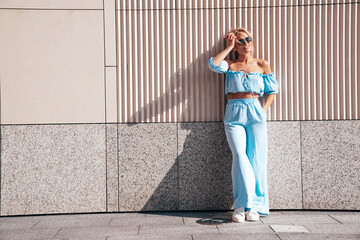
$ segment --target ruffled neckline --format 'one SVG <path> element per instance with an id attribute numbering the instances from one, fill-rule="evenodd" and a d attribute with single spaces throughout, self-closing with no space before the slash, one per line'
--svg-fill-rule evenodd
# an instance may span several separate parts
<path id="1" fill-rule="evenodd" d="M 273 75 L 273 72 L 272 72 L 268 74 L 264 74 L 257 72 L 245 72 L 249 75 L 255 75 L 266 76 Z M 226 72 L 235 74 L 240 73 L 246 74 L 245 73 L 244 71 L 237 71 L 229 70 Z"/>

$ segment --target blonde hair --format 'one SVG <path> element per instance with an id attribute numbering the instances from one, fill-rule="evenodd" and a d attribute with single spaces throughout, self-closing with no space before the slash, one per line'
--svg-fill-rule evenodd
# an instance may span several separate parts
<path id="1" fill-rule="evenodd" d="M 237 27 L 230 29 L 230 31 L 226 34 L 230 33 L 234 33 L 235 37 L 238 33 L 243 32 L 253 39 L 253 37 L 251 33 L 246 29 L 242 27 Z M 252 41 L 251 49 L 250 52 L 253 57 L 254 55 L 254 41 Z M 238 57 L 238 53 L 236 51 L 235 53 L 235 59 L 239 58 Z"/>

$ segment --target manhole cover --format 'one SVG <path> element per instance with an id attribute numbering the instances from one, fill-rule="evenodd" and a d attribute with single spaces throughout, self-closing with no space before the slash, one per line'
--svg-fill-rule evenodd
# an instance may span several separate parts
<path id="1" fill-rule="evenodd" d="M 228 219 L 216 218 L 205 218 L 203 219 L 197 220 L 196 222 L 200 224 L 209 225 L 217 225 L 227 223 L 231 223 L 232 221 Z"/>

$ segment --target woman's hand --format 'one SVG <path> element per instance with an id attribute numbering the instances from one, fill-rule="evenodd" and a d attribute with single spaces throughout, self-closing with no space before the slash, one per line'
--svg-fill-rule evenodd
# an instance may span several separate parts
<path id="1" fill-rule="evenodd" d="M 228 33 L 227 35 L 226 33 L 227 47 L 233 47 L 231 48 L 235 47 L 235 41 L 236 37 L 234 33 Z"/>
<path id="2" fill-rule="evenodd" d="M 275 98 L 275 94 L 270 94 L 265 96 L 264 94 L 265 98 L 265 103 L 263 107 L 266 113 L 273 102 Z"/>

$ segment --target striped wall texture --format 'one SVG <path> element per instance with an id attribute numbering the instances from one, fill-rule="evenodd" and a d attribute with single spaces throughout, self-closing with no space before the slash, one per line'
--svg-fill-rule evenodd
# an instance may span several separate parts
<path id="1" fill-rule="evenodd" d="M 223 117 L 225 104 L 224 91 L 224 83 L 225 75 L 214 73 L 209 70 L 207 60 L 225 48 L 224 36 L 229 29 L 235 26 L 243 26 L 253 33 L 255 48 L 255 57 L 267 59 L 280 86 L 280 91 L 268 113 L 268 120 L 322 120 L 359 119 L 360 67 L 360 30 L 359 17 L 360 5 L 359 1 L 341 0 L 301 0 L 297 1 L 283 0 L 233 0 L 229 1 L 209 0 L 198 1 L 182 0 L 156 0 L 152 1 L 140 0 L 135 1 L 119 0 L 116 6 L 118 79 L 118 122 L 164 122 L 221 121 Z"/>

